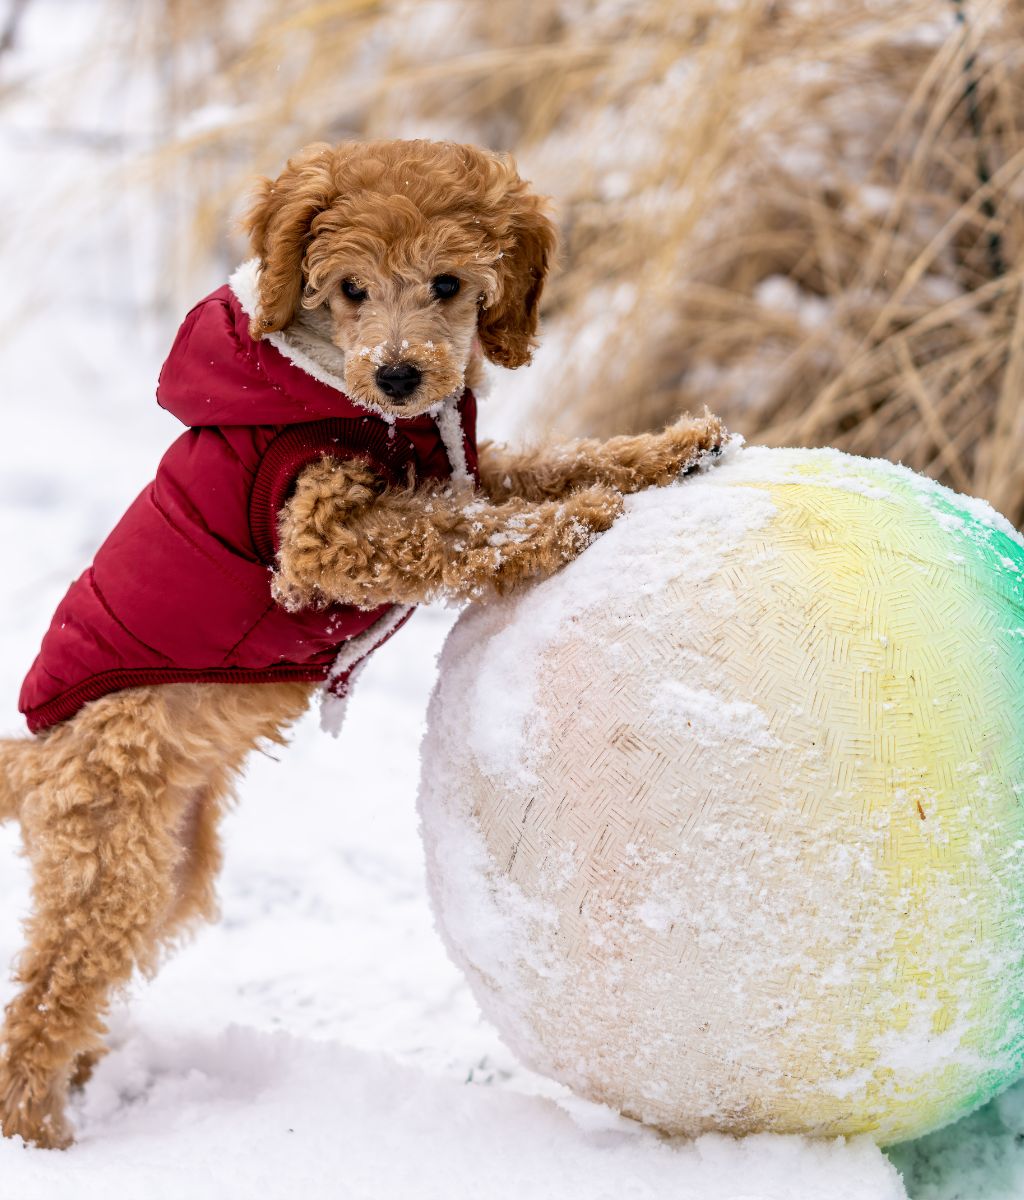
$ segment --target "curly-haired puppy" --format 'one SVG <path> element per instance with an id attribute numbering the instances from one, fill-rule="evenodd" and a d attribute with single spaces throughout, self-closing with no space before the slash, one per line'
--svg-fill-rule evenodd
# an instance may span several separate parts
<path id="1" fill-rule="evenodd" d="M 364 657 L 400 625 L 410 605 L 424 600 L 482 598 L 555 571 L 616 518 L 624 492 L 668 483 L 723 439 L 716 419 L 684 420 L 663 433 L 519 454 L 475 442 L 474 384 L 484 357 L 511 369 L 528 363 L 556 236 L 542 205 L 506 157 L 463 145 L 416 141 L 311 146 L 292 159 L 277 180 L 263 180 L 247 220 L 255 257 L 187 316 L 161 375 L 157 399 L 188 427 L 161 461 L 154 481 L 133 504 L 62 602 L 23 688 L 21 706 L 35 737 L 0 744 L 0 816 L 19 816 L 32 869 L 33 907 L 1 1038 L 0 1123 L 3 1133 L 53 1148 L 69 1144 L 65 1093 L 85 1081 L 102 1049 L 105 1009 L 135 968 L 152 972 L 162 949 L 215 908 L 214 879 L 220 860 L 217 827 L 239 768 L 261 739 L 279 743 L 319 686 L 336 706 Z"/>

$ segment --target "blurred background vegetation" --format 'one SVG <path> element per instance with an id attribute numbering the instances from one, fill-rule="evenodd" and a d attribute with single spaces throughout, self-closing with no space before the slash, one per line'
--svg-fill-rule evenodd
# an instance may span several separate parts
<path id="1" fill-rule="evenodd" d="M 166 313 L 169 326 L 245 253 L 232 225 L 253 172 L 273 173 L 305 141 L 370 136 L 428 136 L 473 141 L 516 153 L 524 173 L 555 200 L 563 238 L 560 270 L 547 295 L 545 344 L 523 393 L 532 429 L 606 434 L 658 425 L 684 409 L 715 408 L 752 442 L 824 445 L 897 459 L 989 500 L 1019 524 L 1024 520 L 1024 325 L 1022 260 L 1024 12 L 1011 0 L 424 0 L 65 0 L 67 30 L 54 62 L 18 50 L 43 0 L 2 0 L 0 18 L 0 116 L 15 131 L 30 97 L 37 117 L 21 133 L 48 137 L 68 161 L 46 200 L 7 224 L 6 238 L 31 241 L 61 223 L 86 240 L 109 207 L 146 216 L 144 285 L 131 301 Z"/>

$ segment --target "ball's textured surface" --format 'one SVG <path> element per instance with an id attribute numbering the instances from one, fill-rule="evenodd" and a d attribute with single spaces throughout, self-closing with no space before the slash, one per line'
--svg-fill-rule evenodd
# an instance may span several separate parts
<path id="1" fill-rule="evenodd" d="M 421 809 L 432 893 L 443 935 L 489 1017 L 524 1060 L 586 1095 L 674 1133 L 770 1131 L 873 1135 L 884 1143 L 919 1135 L 963 1114 L 1016 1077 L 1024 1066 L 1024 542 L 991 510 L 902 469 L 829 451 L 736 450 L 701 476 L 629 499 L 625 516 L 564 572 L 520 596 L 465 612 L 446 644 L 425 743 Z"/>

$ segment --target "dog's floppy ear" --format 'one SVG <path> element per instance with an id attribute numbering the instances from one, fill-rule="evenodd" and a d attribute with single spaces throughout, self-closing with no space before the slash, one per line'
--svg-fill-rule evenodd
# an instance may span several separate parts
<path id="1" fill-rule="evenodd" d="M 495 302 L 481 311 L 478 330 L 483 353 L 493 362 L 511 369 L 530 362 L 537 332 L 540 300 L 545 280 L 555 252 L 557 240 L 554 226 L 544 211 L 542 198 L 525 192 L 525 186 L 523 194 L 516 198 L 511 230 L 515 242 L 497 263 L 500 292 Z"/>
<path id="2" fill-rule="evenodd" d="M 285 169 L 276 180 L 264 178 L 258 182 L 251 207 L 243 219 L 243 225 L 249 235 L 253 251 L 260 261 L 257 312 L 251 315 L 249 331 L 253 340 L 283 328 L 292 321 L 300 304 L 303 286 L 302 263 L 310 237 L 313 219 L 336 199 L 338 192 L 334 179 L 334 148 L 326 143 L 316 143 L 305 148 L 289 160 Z"/>

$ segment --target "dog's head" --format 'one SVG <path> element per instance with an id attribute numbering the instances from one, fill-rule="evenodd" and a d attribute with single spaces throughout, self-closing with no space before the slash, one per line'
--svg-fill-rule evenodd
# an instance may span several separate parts
<path id="1" fill-rule="evenodd" d="M 511 158 L 467 145 L 416 140 L 311 145 L 292 158 L 277 180 L 262 179 L 245 222 L 259 263 L 258 308 L 249 325 L 253 338 L 284 329 L 303 315 L 344 354 L 344 385 L 350 397 L 396 415 L 413 416 L 460 392 L 476 346 L 493 362 L 514 368 L 529 362 L 537 329 L 539 300 L 555 246 L 555 232 L 541 201 L 519 177 Z"/>

